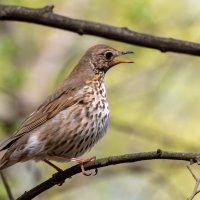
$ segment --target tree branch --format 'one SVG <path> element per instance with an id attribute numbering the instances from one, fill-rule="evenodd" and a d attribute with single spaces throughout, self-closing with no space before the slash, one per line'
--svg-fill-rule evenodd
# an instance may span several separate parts
<path id="1" fill-rule="evenodd" d="M 194 179 L 196 183 L 192 193 L 190 197 L 187 198 L 187 200 L 193 200 L 195 196 L 199 193 L 200 193 L 200 189 L 199 191 L 198 189 L 200 182 L 200 178 L 197 178 L 197 177 L 193 172 L 189 166 L 187 166 L 188 169 Z"/>
<path id="2" fill-rule="evenodd" d="M 119 28 L 121 27 L 116 27 L 100 23 L 96 23 L 84 20 L 74 19 L 56 14 L 53 13 L 54 6 L 46 6 L 42 8 L 36 9 L 24 7 L 16 6 L 10 6 L 0 5 L 0 20 L 20 21 L 25 22 L 33 23 L 66 30 L 70 31 L 75 32 L 81 35 L 87 34 L 88 35 L 93 35 L 113 40 L 120 41 L 126 43 L 160 50 L 162 52 L 170 52 L 168 51 L 174 52 L 200 56 L 200 44 L 192 42 L 180 40 L 169 38 L 158 37 L 133 31 L 125 27 Z"/>
<path id="3" fill-rule="evenodd" d="M 131 154 L 124 155 L 118 156 L 114 156 L 106 158 L 99 159 L 95 161 L 90 162 L 84 165 L 84 168 L 87 170 L 95 169 L 112 165 L 120 164 L 125 163 L 132 163 L 140 161 L 148 160 L 163 159 L 176 160 L 189 161 L 192 163 L 198 163 L 200 158 L 200 154 L 190 153 L 186 153 L 170 152 L 158 150 L 156 151 L 150 152 L 146 152 Z M 24 200 L 31 199 L 35 197 L 45 191 L 71 177 L 81 172 L 80 166 L 78 165 L 77 165 L 56 174 L 52 177 L 37 186 L 20 196 L 17 200 Z"/>

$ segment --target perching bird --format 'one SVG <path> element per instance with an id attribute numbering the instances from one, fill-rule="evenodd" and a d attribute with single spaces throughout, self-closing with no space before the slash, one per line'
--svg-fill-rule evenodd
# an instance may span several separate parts
<path id="1" fill-rule="evenodd" d="M 114 59 L 118 56 L 131 53 L 131 51 L 119 51 L 106 45 L 99 44 L 90 48 L 81 59 L 67 79 L 63 81 L 59 87 L 24 121 L 16 132 L 0 146 L 0 151 L 4 151 L 4 155 L 0 160 L 0 170 L 4 169 L 19 162 L 23 162 L 29 160 L 44 161 L 59 171 L 62 170 L 48 160 L 63 161 L 75 161 L 81 165 L 82 174 L 89 175 L 84 169 L 83 164 L 93 159 L 93 158 L 84 160 L 79 158 L 104 136 L 109 124 L 109 111 L 104 82 L 105 73 L 112 67 L 120 63 L 133 63 L 125 60 L 120 60 Z"/>

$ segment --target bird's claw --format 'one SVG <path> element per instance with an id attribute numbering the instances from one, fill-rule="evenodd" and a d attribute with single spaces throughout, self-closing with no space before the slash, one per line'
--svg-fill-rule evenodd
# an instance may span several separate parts
<path id="1" fill-rule="evenodd" d="M 80 164 L 82 174 L 86 176 L 90 176 L 93 174 L 91 172 L 87 172 L 84 167 L 84 163 L 85 164 L 92 161 L 96 160 L 96 156 L 94 156 L 88 159 L 84 159 L 86 160 L 82 159 L 72 158 L 71 161 L 74 161 L 78 163 L 79 164 Z M 98 169 L 95 169 L 95 173 L 94 176 L 97 175 L 98 171 Z"/>
<path id="2" fill-rule="evenodd" d="M 95 174 L 92 176 L 96 176 L 98 173 L 98 168 L 95 168 Z"/>

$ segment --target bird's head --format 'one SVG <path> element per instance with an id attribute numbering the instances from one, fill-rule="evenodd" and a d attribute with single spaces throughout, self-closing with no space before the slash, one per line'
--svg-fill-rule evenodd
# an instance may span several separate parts
<path id="1" fill-rule="evenodd" d="M 84 56 L 84 58 L 88 61 L 90 65 L 93 69 L 95 73 L 106 73 L 109 69 L 118 64 L 123 63 L 133 63 L 132 61 L 117 59 L 116 58 L 116 57 L 127 54 L 134 53 L 131 51 L 120 51 L 106 45 L 105 45 L 99 44 L 101 45 L 96 45 L 94 46 L 89 49 L 88 50 Z"/>

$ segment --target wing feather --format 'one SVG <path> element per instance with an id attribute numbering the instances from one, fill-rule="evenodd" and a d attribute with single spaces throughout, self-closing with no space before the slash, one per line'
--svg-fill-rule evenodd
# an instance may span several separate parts
<path id="1" fill-rule="evenodd" d="M 47 121 L 55 116 L 61 111 L 67 108 L 76 103 L 79 99 L 83 97 L 84 94 L 82 94 L 77 91 L 82 88 L 85 83 L 86 82 L 82 79 L 72 79 L 69 75 L 68 79 L 64 80 L 58 88 L 48 97 L 44 103 L 39 106 L 37 110 L 30 115 L 21 125 L 17 131 L 1 145 L 0 146 L 0 151 L 4 150 L 10 147 L 14 144 L 21 138 L 29 133 L 35 129 L 39 127 Z"/>

